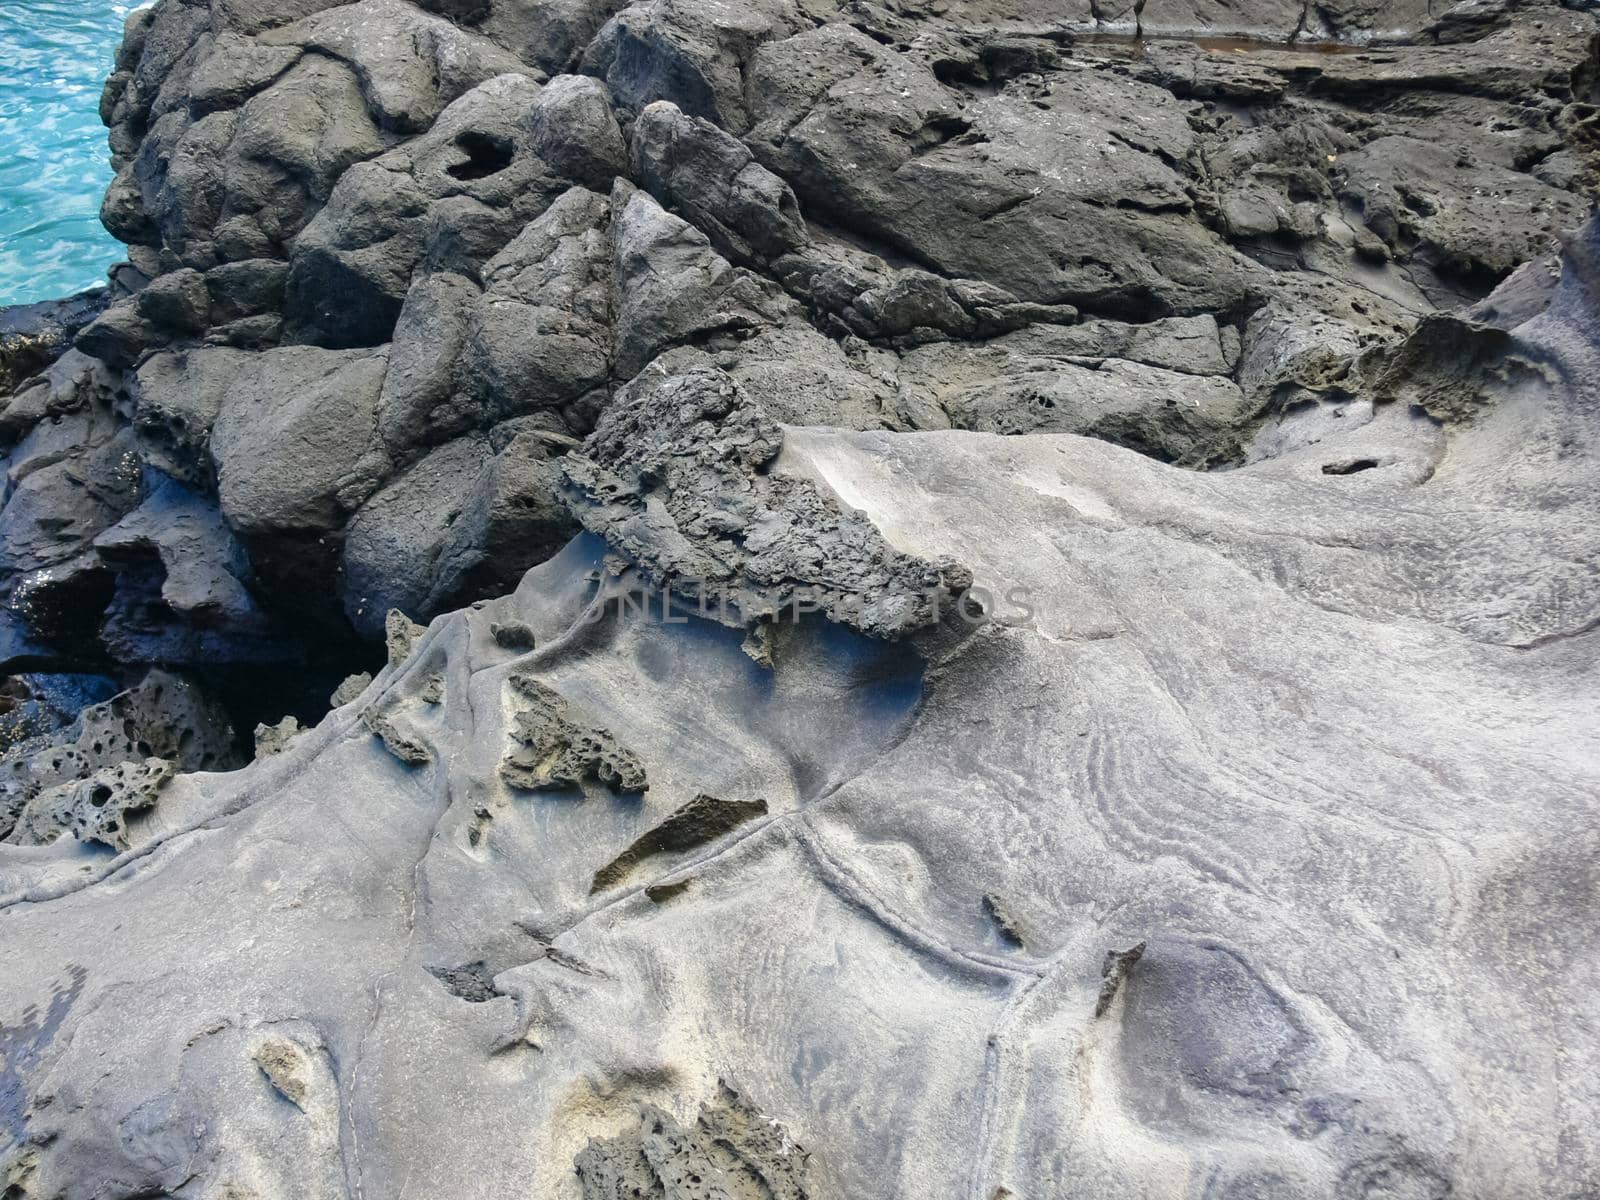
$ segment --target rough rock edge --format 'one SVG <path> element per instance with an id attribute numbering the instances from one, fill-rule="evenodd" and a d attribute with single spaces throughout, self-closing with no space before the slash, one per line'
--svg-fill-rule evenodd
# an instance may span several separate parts
<path id="1" fill-rule="evenodd" d="M 939 623 L 947 600 L 971 585 L 971 572 L 952 561 L 926 562 L 893 549 L 865 516 L 845 510 L 812 483 L 764 473 L 782 449 L 782 429 L 723 372 L 667 354 L 620 393 L 584 446 L 564 459 L 565 495 L 582 524 L 640 567 L 648 583 L 736 627 L 814 612 L 874 637 L 895 638 Z"/>
<path id="2" fill-rule="evenodd" d="M 776 1200 L 806 1200 L 810 1196 L 809 1155 L 777 1121 L 767 1118 L 725 1082 L 719 1081 L 717 1098 L 702 1105 L 695 1123 L 687 1129 L 656 1105 L 640 1104 L 636 1124 L 615 1138 L 591 1140 L 577 1156 L 575 1167 L 582 1183 L 582 1200 L 612 1200 L 626 1196 L 662 1196 L 693 1200 L 719 1200 L 754 1193 Z"/>
<path id="3" fill-rule="evenodd" d="M 577 787 L 587 781 L 606 784 L 622 792 L 644 792 L 648 786 L 647 772 L 641 761 L 608 730 L 548 686 L 525 674 L 512 674 L 507 683 L 517 705 L 510 737 L 515 744 L 500 765 L 500 777 L 513 788 L 532 791 Z"/>

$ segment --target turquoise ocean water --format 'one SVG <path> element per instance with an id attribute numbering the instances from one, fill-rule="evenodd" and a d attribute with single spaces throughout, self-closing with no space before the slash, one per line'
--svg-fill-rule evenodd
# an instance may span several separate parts
<path id="1" fill-rule="evenodd" d="M 127 0 L 0 0 L 0 306 L 63 296 L 103 282 L 107 268 L 122 257 L 121 248 L 98 223 L 99 203 L 111 176 L 105 130 L 97 114 L 102 81 L 110 71 L 126 14 L 140 4 Z"/>

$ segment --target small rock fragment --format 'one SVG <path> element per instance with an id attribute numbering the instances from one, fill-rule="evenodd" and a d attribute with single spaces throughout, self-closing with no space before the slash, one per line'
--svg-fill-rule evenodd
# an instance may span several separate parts
<path id="1" fill-rule="evenodd" d="M 982 906 L 985 912 L 996 926 L 1001 937 L 1007 944 L 1019 949 L 1023 947 L 1024 940 L 1013 918 L 999 898 L 991 893 L 983 895 Z"/>
<path id="2" fill-rule="evenodd" d="M 773 628 L 770 622 L 760 622 L 751 627 L 741 644 L 741 650 L 758 665 L 769 670 L 775 667 Z"/>
<path id="3" fill-rule="evenodd" d="M 779 1122 L 765 1116 L 728 1085 L 719 1081 L 719 1098 L 702 1105 L 696 1123 L 685 1129 L 668 1113 L 652 1105 L 640 1104 L 636 1124 L 615 1138 L 592 1139 L 575 1160 L 584 1200 L 611 1200 L 623 1196 L 712 1197 L 765 1196 L 780 1200 L 806 1200 L 810 1196 L 809 1155 Z"/>
<path id="4" fill-rule="evenodd" d="M 389 665 L 398 667 L 409 655 L 417 640 L 426 631 L 424 627 L 412 621 L 397 609 L 391 609 L 385 616 L 385 639 Z"/>
<path id="5" fill-rule="evenodd" d="M 684 893 L 694 880 L 690 877 L 674 883 L 647 886 L 644 890 L 646 896 L 651 902 L 659 905 L 663 904 Z"/>
<path id="6" fill-rule="evenodd" d="M 254 1052 L 252 1058 L 275 1090 L 287 1100 L 303 1111 L 309 1091 L 306 1059 L 300 1048 L 293 1042 L 280 1038 L 273 1038 L 263 1042 Z"/>
<path id="7" fill-rule="evenodd" d="M 503 623 L 497 622 L 491 623 L 491 633 L 496 643 L 503 649 L 515 651 L 527 651 L 535 648 L 535 636 L 531 628 L 521 621 L 509 621 Z"/>
<path id="8" fill-rule="evenodd" d="M 1141 959 L 1146 947 L 1146 942 L 1142 941 L 1125 951 L 1110 950 L 1106 952 L 1101 971 L 1102 981 L 1094 1013 L 1097 1019 L 1106 1013 L 1131 969 Z"/>
<path id="9" fill-rule="evenodd" d="M 482 960 L 455 966 L 428 966 L 427 970 L 453 995 L 469 1003 L 485 1003 L 497 995 L 493 982 L 493 973 Z"/>
<path id="10" fill-rule="evenodd" d="M 157 802 L 157 794 L 176 772 L 176 764 L 162 758 L 149 758 L 142 761 L 129 761 L 102 768 L 84 779 L 46 789 L 26 804 L 8 840 L 21 845 L 47 845 L 69 832 L 82 842 L 97 842 L 120 852 L 133 848 L 128 833 L 128 817 L 150 810 Z"/>
<path id="11" fill-rule="evenodd" d="M 254 732 L 256 759 L 264 758 L 282 752 L 293 738 L 303 731 L 294 715 L 286 715 L 276 725 L 258 724 Z"/>
<path id="12" fill-rule="evenodd" d="M 28 803 L 52 788 L 84 781 L 99 771 L 123 763 L 138 765 L 151 758 L 169 761 L 181 772 L 231 770 L 237 763 L 233 748 L 233 730 L 223 707 L 194 681 L 160 670 L 151 670 L 137 686 L 80 710 L 76 720 L 64 728 L 11 743 L 0 778 L 0 841 L 8 836 Z"/>
<path id="13" fill-rule="evenodd" d="M 335 708 L 341 707 L 356 700 L 373 681 L 370 673 L 363 672 L 348 676 L 338 687 L 330 698 L 330 705 Z"/>
<path id="14" fill-rule="evenodd" d="M 380 714 L 374 710 L 368 710 L 362 719 L 369 730 L 381 739 L 386 749 L 404 764 L 411 767 L 427 765 L 433 761 L 433 754 L 427 745 L 414 736 L 404 732 L 386 715 Z"/>
<path id="15" fill-rule="evenodd" d="M 513 787 L 529 790 L 574 787 L 586 780 L 601 782 L 625 792 L 640 792 L 648 786 L 644 765 L 608 731 L 558 693 L 528 676 L 513 675 L 508 683 L 524 706 L 514 716 L 511 736 L 517 744 L 504 759 L 499 773 Z"/>

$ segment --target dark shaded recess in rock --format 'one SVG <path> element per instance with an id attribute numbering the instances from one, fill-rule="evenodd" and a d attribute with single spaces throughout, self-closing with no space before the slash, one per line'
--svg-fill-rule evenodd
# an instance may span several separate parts
<path id="1" fill-rule="evenodd" d="M 576 787 L 586 781 L 600 782 L 622 792 L 643 792 L 648 786 L 645 768 L 636 755 L 580 708 L 531 676 L 513 673 L 507 682 L 518 709 L 513 716 L 511 736 L 514 745 L 500 765 L 500 775 L 510 786 L 524 790 L 544 790 Z"/>
<path id="2" fill-rule="evenodd" d="M 1003 901 L 993 894 L 984 894 L 981 902 L 984 913 L 993 924 L 1002 940 L 1007 944 L 1015 948 L 1023 948 L 1024 940 L 1018 926 Z"/>
<path id="3" fill-rule="evenodd" d="M 287 615 L 271 608 L 243 622 L 220 618 L 216 628 L 173 623 L 172 610 L 163 597 L 164 575 L 135 563 L 120 566 L 110 595 L 95 598 L 95 608 L 102 613 L 100 629 L 88 631 L 87 638 L 102 637 L 104 650 L 88 660 L 105 670 L 123 670 L 122 663 L 174 663 L 192 677 L 225 713 L 236 731 L 235 750 L 248 758 L 252 749 L 250 734 L 257 724 L 274 724 L 288 715 L 309 729 L 328 711 L 328 697 L 343 678 L 375 666 L 382 653 L 339 626 L 303 622 L 290 638 L 282 624 Z M 52 668 L 62 660 L 52 655 Z"/>
<path id="4" fill-rule="evenodd" d="M 595 874 L 590 891 L 594 893 L 617 886 L 626 880 L 637 866 L 653 857 L 686 851 L 708 843 L 743 824 L 768 812 L 766 800 L 742 801 L 726 801 L 701 793 L 637 839 Z"/>
<path id="5" fill-rule="evenodd" d="M 1325 464 L 1320 468 L 1323 475 L 1344 476 L 1356 474 L 1376 468 L 1381 465 L 1378 460 L 1371 458 L 1356 458 Z"/>
<path id="6" fill-rule="evenodd" d="M 93 545 L 103 562 L 117 573 L 117 588 L 102 625 L 99 638 L 109 654 L 119 661 L 149 661 L 199 667 L 215 663 L 298 663 L 303 653 L 299 639 L 257 603 L 246 584 L 252 579 L 249 561 L 215 503 L 200 491 L 154 471 L 146 471 L 144 496 L 136 508 L 93 539 Z"/>
<path id="7" fill-rule="evenodd" d="M 694 1125 L 684 1128 L 669 1114 L 650 1104 L 639 1105 L 636 1123 L 615 1138 L 594 1139 L 578 1154 L 575 1165 L 582 1184 L 582 1200 L 624 1200 L 631 1197 L 667 1197 L 685 1200 L 761 1197 L 771 1200 L 807 1200 L 811 1196 L 810 1153 L 793 1141 L 781 1123 L 764 1115 L 726 1083 L 719 1081 L 718 1098 L 702 1105 Z"/>
<path id="8" fill-rule="evenodd" d="M 1062 62 L 1062 44 L 1070 45 L 1070 36 L 1063 31 L 1051 31 L 1040 37 L 1009 37 L 1001 35 L 985 35 L 965 37 L 933 53 L 930 58 L 930 66 L 936 78 L 943 84 L 976 87 L 1001 83 L 1028 74 L 1041 74 L 1060 67 Z"/>
<path id="9" fill-rule="evenodd" d="M 494 9 L 493 0 L 418 0 L 419 6 L 426 11 L 446 18 L 458 24 L 469 27 L 479 24 L 491 15 Z"/>
<path id="10" fill-rule="evenodd" d="M 457 135 L 456 143 L 467 155 L 466 161 L 447 168 L 447 173 L 457 180 L 468 181 L 483 179 L 496 174 L 510 166 L 514 155 L 514 146 L 509 138 L 491 133 L 469 130 Z"/>
<path id="11" fill-rule="evenodd" d="M 248 754 L 251 744 L 245 740 L 257 723 L 272 723 L 291 716 L 304 728 L 314 728 L 329 711 L 329 698 L 340 682 L 352 674 L 375 667 L 377 656 L 371 644 L 346 637 L 320 639 L 312 633 L 303 640 L 305 661 L 292 665 L 237 666 L 222 665 L 193 671 L 230 715 L 234 728 L 241 732 L 237 745 Z"/>
<path id="12" fill-rule="evenodd" d="M 230 766 L 249 759 L 255 753 L 252 732 L 258 725 L 274 726 L 287 718 L 303 728 L 313 728 L 329 710 L 329 698 L 341 680 L 376 665 L 375 655 L 382 655 L 368 644 L 348 637 L 319 638 L 314 630 L 304 630 L 296 644 L 296 660 L 288 662 L 207 662 L 185 665 L 184 672 L 209 697 L 231 729 Z M 109 660 L 101 659 L 99 664 L 107 670 L 125 670 Z M 185 765 L 184 770 L 200 769 Z"/>
<path id="13" fill-rule="evenodd" d="M 799 603 L 871 636 L 894 637 L 934 624 L 946 599 L 971 584 L 970 572 L 952 562 L 927 563 L 891 548 L 870 522 L 823 495 L 811 482 L 763 473 L 782 447 L 782 430 L 723 372 L 699 363 L 667 354 L 621 391 L 584 447 L 563 459 L 566 493 L 580 521 L 643 571 L 647 581 L 741 624 L 772 616 Z"/>
<path id="14" fill-rule="evenodd" d="M 481 960 L 455 966 L 428 966 L 427 970 L 453 995 L 469 1003 L 485 1003 L 497 995 L 493 983 L 493 974 L 485 962 Z"/>
<path id="15" fill-rule="evenodd" d="M 651 885 L 644 889 L 645 896 L 654 904 L 664 904 L 681 895 L 689 889 L 693 882 L 693 877 L 672 883 Z"/>

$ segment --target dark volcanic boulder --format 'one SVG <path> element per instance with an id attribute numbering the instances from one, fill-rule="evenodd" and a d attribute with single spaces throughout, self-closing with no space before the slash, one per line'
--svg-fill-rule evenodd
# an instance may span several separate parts
<path id="1" fill-rule="evenodd" d="M 472 270 L 477 262 L 455 258 L 458 243 L 492 254 L 566 186 L 531 151 L 526 130 L 529 110 L 538 96 L 538 85 L 525 76 L 506 74 L 457 100 L 424 136 L 343 174 L 327 205 L 295 243 L 285 305 L 291 337 L 333 347 L 375 345 L 390 339 L 414 271 L 426 261 L 442 269 Z"/>
<path id="2" fill-rule="evenodd" d="M 559 428 L 562 410 L 609 381 L 611 373 L 613 305 L 618 301 L 611 274 L 611 208 L 605 196 L 572 187 L 483 267 L 484 291 L 468 309 L 456 384 L 474 422 L 491 422 L 544 411 Z M 425 421 L 439 420 L 437 406 Z"/>
<path id="3" fill-rule="evenodd" d="M 388 356 L 383 353 L 326 351 L 309 347 L 287 347 L 250 357 L 251 374 L 232 380 L 210 433 L 209 450 L 224 514 L 235 528 L 248 534 L 272 531 L 333 529 L 374 489 L 386 470 L 386 457 L 375 429 L 375 412 Z"/>
<path id="4" fill-rule="evenodd" d="M 1016 84 L 973 102 L 940 81 L 927 55 L 881 45 L 851 28 L 831 26 L 759 48 L 753 62 L 753 125 L 747 139 L 762 162 L 790 180 L 804 203 L 943 273 L 977 277 L 1032 301 L 1076 304 L 1135 319 L 1235 307 L 1243 301 L 1247 273 L 1227 244 L 1194 218 L 1197 141 L 1180 104 L 1166 91 L 1116 76 L 1074 72 Z"/>
<path id="5" fill-rule="evenodd" d="M 558 498 L 560 471 L 557 456 L 572 446 L 572 441 L 536 428 L 514 433 L 510 422 L 493 437 L 467 436 L 438 446 L 374 495 L 349 524 L 342 557 L 346 611 L 358 630 L 376 635 L 390 609 L 427 614 L 467 599 L 509 590 L 529 567 L 552 555 L 576 532 L 576 524 Z"/>

